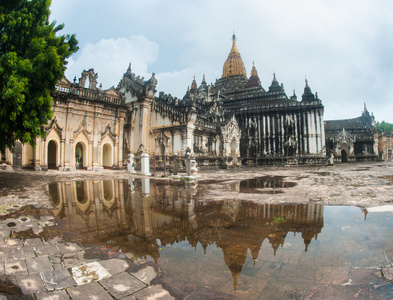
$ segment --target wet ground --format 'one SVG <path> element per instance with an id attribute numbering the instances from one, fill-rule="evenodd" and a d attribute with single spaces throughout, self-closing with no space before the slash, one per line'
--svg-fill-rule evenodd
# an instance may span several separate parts
<path id="1" fill-rule="evenodd" d="M 147 299 L 151 297 L 168 299 L 393 299 L 392 271 L 390 267 L 393 260 L 393 163 L 365 163 L 361 164 L 347 164 L 325 167 L 271 167 L 200 171 L 193 182 L 164 178 L 159 174 L 153 178 L 129 174 L 125 171 L 79 172 L 56 172 L 0 171 L 0 298 L 59 299 L 131 299 Z"/>

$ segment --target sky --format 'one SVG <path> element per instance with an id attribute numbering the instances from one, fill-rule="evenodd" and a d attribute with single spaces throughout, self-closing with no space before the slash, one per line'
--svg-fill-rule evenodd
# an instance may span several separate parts
<path id="1" fill-rule="evenodd" d="M 179 0 L 52 0 L 50 20 L 66 24 L 60 34 L 76 34 L 81 49 L 69 59 L 65 76 L 69 79 L 79 78 L 83 70 L 93 68 L 98 74 L 98 81 L 106 89 L 117 85 L 131 62 L 132 72 L 148 80 L 154 72 L 158 81 L 157 90 L 182 99 L 195 76 L 198 86 L 205 75 L 207 84 L 214 83 L 222 74 L 222 69 L 232 46 L 232 36 L 235 32 L 237 46 L 249 76 L 254 62 L 264 89 L 269 89 L 275 72 L 278 82 L 283 84 L 287 95 L 292 96 L 294 89 L 299 101 L 303 93 L 306 78 L 313 93 L 317 92 L 325 108 L 324 120 L 356 118 L 361 115 L 365 103 L 369 112 L 374 114 L 376 121 L 393 122 L 393 1 L 379 0 L 296 0 L 279 0 L 275 1 L 259 0 Z"/>

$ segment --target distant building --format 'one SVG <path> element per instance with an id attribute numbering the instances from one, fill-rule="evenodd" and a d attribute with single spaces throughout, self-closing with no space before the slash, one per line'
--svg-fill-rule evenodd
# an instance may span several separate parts
<path id="1" fill-rule="evenodd" d="M 393 132 L 381 132 L 379 136 L 379 154 L 381 159 L 388 161 L 392 161 L 393 157 Z"/>
<path id="2" fill-rule="evenodd" d="M 300 164 L 325 163 L 332 152 L 337 160 L 346 161 L 374 158 L 377 154 L 377 137 L 373 118 L 366 110 L 361 117 L 356 119 L 324 122 L 324 107 L 317 93 L 313 94 L 307 80 L 300 101 L 294 93 L 288 97 L 282 84 L 277 81 L 275 73 L 269 88 L 265 90 L 253 64 L 249 78 L 236 43 L 236 38 L 234 34 L 231 50 L 223 66 L 222 76 L 213 84 L 207 85 L 204 75 L 199 87 L 194 78 L 183 98 L 179 99 L 163 92 L 157 93 L 156 89 L 157 81 L 154 74 L 147 80 L 132 73 L 131 63 L 117 86 L 107 90 L 97 87 L 97 75 L 93 69 L 83 72 L 78 82 L 64 78 L 57 85 L 53 97 L 53 119 L 47 126 L 47 137 L 37 139 L 35 148 L 17 143 L 14 153 L 1 153 L 1 160 L 16 167 L 30 167 L 38 170 L 51 168 L 59 170 L 121 168 L 127 163 L 127 155 L 143 153 L 166 155 L 191 153 L 196 159 L 199 166 L 226 167 L 230 165 Z"/>
<path id="3" fill-rule="evenodd" d="M 364 110 L 361 116 L 357 118 L 340 120 L 325 121 L 325 130 L 327 155 L 333 154 L 336 160 L 344 162 L 353 161 L 370 160 L 374 160 L 378 159 L 378 135 L 375 123 L 375 117 L 369 113 L 365 104 Z"/>

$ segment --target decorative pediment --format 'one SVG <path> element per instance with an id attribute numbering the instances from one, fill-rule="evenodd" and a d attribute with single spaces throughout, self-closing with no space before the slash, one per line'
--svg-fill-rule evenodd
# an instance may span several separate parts
<path id="1" fill-rule="evenodd" d="M 162 131 L 155 140 L 156 145 L 157 147 L 163 144 L 166 145 L 167 145 L 169 138 L 170 137 L 167 137 Z"/>
<path id="2" fill-rule="evenodd" d="M 223 135 L 226 140 L 231 141 L 234 137 L 237 141 L 237 139 L 240 139 L 241 133 L 238 123 L 234 115 L 233 115 L 229 122 L 222 128 Z"/>
<path id="3" fill-rule="evenodd" d="M 345 130 L 345 128 L 343 128 L 343 130 L 337 134 L 334 138 L 334 142 L 338 143 L 341 147 L 342 144 L 352 145 L 351 144 L 355 142 L 356 138 L 356 135 L 352 135 Z"/>
<path id="4" fill-rule="evenodd" d="M 57 120 L 56 116 L 55 116 L 50 123 L 48 127 L 45 128 L 46 132 L 48 133 L 53 129 L 55 129 L 59 135 L 61 140 L 62 136 L 63 128 L 60 127 Z"/>
<path id="5" fill-rule="evenodd" d="M 112 132 L 112 129 L 110 124 L 108 124 L 105 129 L 105 130 L 101 132 L 101 136 L 104 137 L 106 135 L 110 136 L 110 137 L 113 141 L 117 141 L 116 140 L 117 135 L 116 134 Z"/>
<path id="6" fill-rule="evenodd" d="M 86 123 L 82 121 L 79 125 L 77 129 L 74 132 L 73 130 L 73 134 L 74 138 L 80 134 L 81 132 L 85 134 L 88 139 L 91 140 L 91 138 L 92 132 L 87 130 L 86 125 Z"/>
<path id="7" fill-rule="evenodd" d="M 71 84 L 71 82 L 65 77 L 61 77 L 63 78 L 58 81 L 58 85 L 65 85 L 70 86 Z"/>

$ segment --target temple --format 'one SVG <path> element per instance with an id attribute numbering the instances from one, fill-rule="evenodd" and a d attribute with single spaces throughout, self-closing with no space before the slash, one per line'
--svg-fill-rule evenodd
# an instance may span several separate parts
<path id="1" fill-rule="evenodd" d="M 122 168 L 127 164 L 127 155 L 136 154 L 184 155 L 188 153 L 195 158 L 199 167 L 219 167 L 226 168 L 231 166 L 248 165 L 323 164 L 333 155 L 336 161 L 356 161 L 360 159 L 376 159 L 378 155 L 378 137 L 376 133 L 374 117 L 365 110 L 361 117 L 354 120 L 324 121 L 324 107 L 317 94 L 313 93 L 307 78 L 300 100 L 295 94 L 288 96 L 274 73 L 270 87 L 264 88 L 253 63 L 249 78 L 236 43 L 236 35 L 232 36 L 232 46 L 223 66 L 221 78 L 208 85 L 204 75 L 199 87 L 195 78 L 181 99 L 156 90 L 157 82 L 154 72 L 149 80 L 134 74 L 130 63 L 117 87 L 104 90 L 97 85 L 98 74 L 92 69 L 83 72 L 78 82 L 75 77 L 73 83 L 64 77 L 57 85 L 53 95 L 53 118 L 46 128 L 47 134 L 45 138 L 37 138 L 35 147 L 17 142 L 13 154 L 9 150 L 1 154 L 1 161 L 16 168 L 24 167 L 39 170 L 55 169 L 60 170 Z"/>

